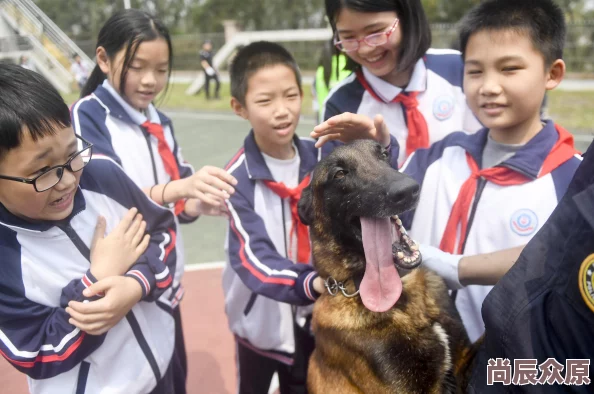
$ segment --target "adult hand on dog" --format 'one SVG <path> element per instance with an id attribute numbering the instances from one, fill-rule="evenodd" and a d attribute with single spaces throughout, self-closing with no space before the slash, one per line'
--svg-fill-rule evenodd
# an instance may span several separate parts
<path id="1" fill-rule="evenodd" d="M 145 234 L 146 224 L 141 215 L 136 208 L 131 208 L 110 234 L 105 237 L 106 223 L 105 218 L 101 216 L 98 219 L 90 250 L 90 266 L 91 274 L 98 280 L 111 276 L 123 275 L 139 258 L 149 245 L 150 236 Z"/>
<path id="2" fill-rule="evenodd" d="M 237 180 L 231 175 L 223 169 L 211 166 L 205 166 L 189 177 L 176 181 L 172 191 L 173 193 L 173 198 L 165 194 L 165 200 L 169 202 L 185 198 L 195 198 L 206 204 L 217 207 L 221 206 L 222 200 L 228 199 L 235 191 L 233 186 L 237 184 Z"/>
<path id="3" fill-rule="evenodd" d="M 384 121 L 383 116 L 379 114 L 375 116 L 373 120 L 366 115 L 349 113 L 348 112 L 332 117 L 314 128 L 310 136 L 318 140 L 315 145 L 318 148 L 325 144 L 327 141 L 338 140 L 345 143 L 359 139 L 372 139 L 378 142 L 385 147 L 390 144 L 390 133 L 387 126 Z"/>
<path id="4" fill-rule="evenodd" d="M 140 284 L 133 278 L 121 276 L 111 276 L 95 283 L 83 291 L 83 295 L 87 297 L 91 297 L 99 293 L 104 292 L 105 296 L 98 300 L 84 303 L 71 300 L 65 310 L 71 317 L 68 322 L 81 330 L 91 335 L 100 335 L 106 332 L 118 323 L 142 297 L 142 290 Z"/>

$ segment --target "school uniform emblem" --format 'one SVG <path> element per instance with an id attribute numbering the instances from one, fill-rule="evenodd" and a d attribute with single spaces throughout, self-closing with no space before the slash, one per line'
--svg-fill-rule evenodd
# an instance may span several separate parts
<path id="1" fill-rule="evenodd" d="M 531 235 L 535 232 L 538 227 L 538 217 L 532 210 L 528 209 L 520 209 L 512 214 L 510 222 L 510 226 L 512 231 L 517 234 L 521 236 L 527 236 Z"/>
<path id="2" fill-rule="evenodd" d="M 453 97 L 447 95 L 443 95 L 436 98 L 433 105 L 433 113 L 437 120 L 443 121 L 449 119 L 453 115 L 455 106 L 455 101 Z"/>
<path id="3" fill-rule="evenodd" d="M 594 311 L 594 286 L 593 282 L 594 270 L 594 254 L 591 254 L 584 260 L 580 268 L 579 275 L 579 284 L 580 292 L 586 304 L 593 313 Z"/>

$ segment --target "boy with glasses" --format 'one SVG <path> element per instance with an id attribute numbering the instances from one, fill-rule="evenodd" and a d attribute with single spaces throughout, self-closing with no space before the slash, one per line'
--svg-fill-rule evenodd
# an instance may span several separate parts
<path id="1" fill-rule="evenodd" d="M 57 91 L 39 74 L 16 66 L 0 65 L 0 231 L 0 249 L 2 257 L 2 274 L 0 278 L 0 353 L 16 368 L 27 375 L 31 392 L 74 392 L 97 393 L 109 390 L 134 393 L 172 393 L 172 379 L 169 367 L 174 343 L 174 323 L 168 298 L 175 262 L 175 228 L 173 214 L 150 201 L 113 161 L 106 159 L 91 160 L 92 145 L 75 134 L 71 126 L 69 110 Z"/>

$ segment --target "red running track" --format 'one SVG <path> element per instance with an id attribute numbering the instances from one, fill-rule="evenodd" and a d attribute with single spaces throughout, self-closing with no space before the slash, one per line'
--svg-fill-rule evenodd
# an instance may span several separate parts
<path id="1" fill-rule="evenodd" d="M 212 269 L 185 273 L 183 281 L 186 292 L 184 298 L 181 303 L 183 326 L 188 357 L 188 394 L 232 394 L 236 393 L 235 358 L 234 341 L 228 328 L 225 314 L 221 278 L 222 269 Z M 0 394 L 26 394 L 28 390 L 25 376 L 19 372 L 5 360 L 0 360 Z"/>

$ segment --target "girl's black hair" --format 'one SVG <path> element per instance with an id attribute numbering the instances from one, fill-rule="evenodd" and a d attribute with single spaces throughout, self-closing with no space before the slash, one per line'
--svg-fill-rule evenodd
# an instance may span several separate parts
<path id="1" fill-rule="evenodd" d="M 431 44 L 431 33 L 429 24 L 423 7 L 420 0 L 325 0 L 326 13 L 332 27 L 334 33 L 336 34 L 336 21 L 339 14 L 342 9 L 346 8 L 354 11 L 367 13 L 384 12 L 396 12 L 402 32 L 402 40 L 400 47 L 398 70 L 400 72 L 413 69 L 418 60 L 424 56 Z M 348 57 L 346 68 L 351 71 L 356 69 L 361 66 Z"/>
<path id="2" fill-rule="evenodd" d="M 69 109 L 56 89 L 40 74 L 17 65 L 0 64 L 0 158 L 8 151 L 20 146 L 24 133 L 28 132 L 34 142 L 50 135 L 54 135 L 58 129 L 70 127 L 71 122 Z"/>
<path id="3" fill-rule="evenodd" d="M 152 41 L 158 38 L 163 38 L 167 43 L 169 51 L 169 58 L 168 77 L 170 76 L 173 60 L 173 54 L 171 40 L 167 27 L 157 18 L 143 11 L 135 9 L 126 9 L 116 13 L 109 18 L 100 30 L 97 42 L 96 48 L 103 47 L 110 59 L 114 59 L 116 54 L 123 48 L 125 48 L 125 53 L 120 80 L 120 89 L 124 88 L 128 70 L 140 44 L 146 41 Z M 107 78 L 97 64 L 91 74 L 87 82 L 81 92 L 81 98 L 90 94 Z M 124 94 L 121 90 L 119 94 Z"/>

